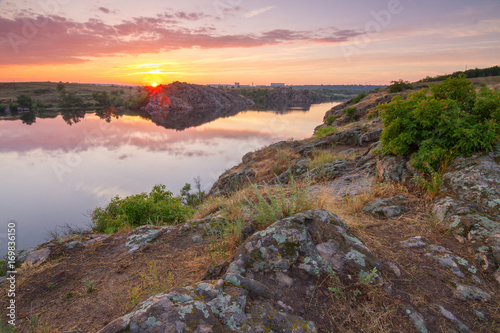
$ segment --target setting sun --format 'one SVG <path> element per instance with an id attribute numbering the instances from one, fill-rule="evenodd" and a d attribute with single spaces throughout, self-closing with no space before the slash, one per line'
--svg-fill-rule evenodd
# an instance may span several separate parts
<path id="1" fill-rule="evenodd" d="M 158 84 L 155 82 L 154 82 L 150 85 L 153 87 L 157 87 Z"/>

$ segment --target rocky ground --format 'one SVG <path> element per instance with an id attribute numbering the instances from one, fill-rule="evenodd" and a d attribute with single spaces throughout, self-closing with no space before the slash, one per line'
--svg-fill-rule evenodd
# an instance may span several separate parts
<path id="1" fill-rule="evenodd" d="M 58 332 L 440 332 L 500 332 L 500 217 L 500 146 L 490 153 L 455 159 L 443 176 L 444 181 L 438 195 L 431 196 L 412 182 L 414 173 L 406 158 L 376 155 L 382 126 L 374 108 L 392 97 L 383 89 L 366 97 L 354 106 L 350 101 L 333 109 L 324 117 L 334 115 L 333 123 L 340 131 L 321 138 L 280 142 L 244 156 L 241 164 L 223 174 L 210 192 L 212 199 L 198 210 L 196 219 L 177 226 L 161 227 L 148 226 L 111 236 L 83 233 L 55 239 L 38 247 L 21 253 L 23 265 L 18 276 L 18 315 L 21 331 Z M 243 214 L 242 221 L 227 213 L 238 197 L 250 198 L 252 191 L 292 191 L 296 183 L 307 184 L 307 194 L 313 201 L 311 209 L 274 221 L 268 225 L 259 225 L 252 214 Z M 237 237 L 225 240 L 221 230 L 238 221 L 243 224 Z M 6 296 L 1 294 L 2 312 L 6 304 Z M 343 112 L 350 107 L 357 107 L 354 113 Z"/>

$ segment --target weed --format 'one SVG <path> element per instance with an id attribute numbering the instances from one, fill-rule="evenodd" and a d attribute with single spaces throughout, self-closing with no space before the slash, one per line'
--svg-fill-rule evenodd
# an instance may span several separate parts
<path id="1" fill-rule="evenodd" d="M 54 283 L 49 283 L 45 286 L 50 290 L 52 290 L 56 288 L 56 284 Z"/>
<path id="2" fill-rule="evenodd" d="M 69 300 L 73 298 L 73 297 L 77 294 L 71 291 L 67 292 L 65 295 L 65 299 Z"/>
<path id="3" fill-rule="evenodd" d="M 336 127 L 328 126 L 330 127 L 322 128 L 318 129 L 315 133 L 315 136 L 318 138 L 322 138 L 327 136 L 338 132 L 338 129 L 334 128 Z"/>
<path id="4" fill-rule="evenodd" d="M 276 151 L 275 156 L 273 160 L 272 170 L 273 174 L 277 176 L 279 175 L 288 169 L 292 163 L 294 159 L 298 158 L 298 155 L 291 150 L 289 149 L 279 149 L 279 147 Z"/>
<path id="5" fill-rule="evenodd" d="M 130 308 L 134 307 L 142 300 L 143 296 L 148 297 L 165 291 L 171 288 L 173 284 L 174 277 L 172 272 L 169 272 L 164 275 L 159 274 L 156 261 L 147 262 L 148 268 L 147 272 L 140 275 L 139 281 L 140 281 L 139 285 L 134 286 L 128 289 L 129 301 Z"/>
<path id="6" fill-rule="evenodd" d="M 303 211 L 305 211 L 313 208 L 316 201 L 314 197 L 309 194 L 309 190 L 310 181 L 297 182 L 292 178 L 288 189 L 281 185 L 273 187 L 265 187 L 262 191 L 256 186 L 253 187 L 256 201 L 248 200 L 246 202 L 250 209 L 250 213 L 257 223 L 264 228 L 276 221 Z"/>
<path id="7" fill-rule="evenodd" d="M 368 273 L 361 271 L 359 277 L 359 282 L 364 285 L 369 285 L 377 275 L 377 269 L 374 267 L 372 271 Z"/>
<path id="8" fill-rule="evenodd" d="M 343 112 L 345 115 L 350 117 L 354 116 L 354 115 L 357 110 L 357 108 L 355 107 L 351 107 L 344 109 Z"/>
<path id="9" fill-rule="evenodd" d="M 359 93 L 352 101 L 352 104 L 355 104 L 359 102 L 365 97 L 366 97 L 366 93 L 362 92 L 363 93 Z"/>
<path id="10" fill-rule="evenodd" d="M 328 126 L 331 126 L 336 119 L 337 117 L 333 115 L 329 115 L 325 120 L 325 124 Z"/>
<path id="11" fill-rule="evenodd" d="M 309 169 L 311 170 L 321 166 L 325 164 L 345 158 L 351 159 L 356 157 L 356 153 L 354 152 L 347 154 L 340 152 L 336 152 L 329 150 L 317 150 L 312 152 L 312 157 L 313 157 L 309 164 Z"/>
<path id="12" fill-rule="evenodd" d="M 7 324 L 4 325 L 1 319 L 0 320 L 0 332 L 5 333 L 15 333 L 19 332 L 16 328 L 11 325 Z"/>
<path id="13" fill-rule="evenodd" d="M 87 279 L 84 280 L 83 283 L 85 285 L 87 294 L 88 293 L 92 293 L 91 292 L 95 291 L 94 284 L 94 282 L 87 278 Z"/>

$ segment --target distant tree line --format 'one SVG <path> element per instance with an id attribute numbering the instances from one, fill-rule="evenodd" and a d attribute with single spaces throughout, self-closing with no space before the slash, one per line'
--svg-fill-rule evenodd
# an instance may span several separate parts
<path id="1" fill-rule="evenodd" d="M 457 78 L 461 75 L 465 75 L 466 78 L 477 78 L 481 77 L 500 76 L 500 66 L 491 67 L 482 69 L 474 68 L 476 69 L 471 69 L 464 71 L 458 71 L 451 74 L 441 75 L 436 76 L 432 77 L 427 76 L 427 77 L 418 82 L 430 82 L 441 81 L 445 80 L 449 78 Z"/>

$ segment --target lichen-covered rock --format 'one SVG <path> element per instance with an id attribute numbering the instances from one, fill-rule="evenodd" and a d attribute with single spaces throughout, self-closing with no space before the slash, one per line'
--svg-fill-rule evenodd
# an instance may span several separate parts
<path id="1" fill-rule="evenodd" d="M 336 216 L 324 210 L 311 210 L 276 222 L 264 230 L 254 234 L 245 241 L 234 256 L 227 270 L 219 280 L 204 281 L 187 287 L 173 289 L 165 293 L 154 296 L 141 304 L 135 311 L 115 320 L 102 329 L 99 333 L 136 332 L 290 332 L 296 333 L 317 332 L 316 324 L 305 319 L 302 312 L 305 307 L 299 300 L 307 302 L 309 293 L 317 287 L 314 277 L 332 270 L 344 277 L 348 274 L 366 278 L 370 272 L 376 272 L 382 269 L 381 264 L 361 241 L 347 232 L 345 224 Z M 220 270 L 213 275 L 218 276 L 226 264 L 222 263 L 212 270 Z M 374 274 L 372 282 L 381 281 L 379 274 Z M 249 302 L 250 295 L 253 301 Z"/>
<path id="2" fill-rule="evenodd" d="M 494 274 L 500 267 L 500 148 L 496 146 L 494 151 L 490 153 L 471 157 L 459 157 L 451 164 L 448 172 L 443 175 L 443 184 L 441 188 L 442 195 L 434 204 L 434 211 L 436 218 L 450 229 L 459 241 L 466 242 L 475 255 L 477 264 L 484 270 Z"/>
<path id="3" fill-rule="evenodd" d="M 245 168 L 240 171 L 221 176 L 213 186 L 210 191 L 209 194 L 215 197 L 229 194 L 240 189 L 245 185 L 251 183 L 255 178 L 255 171 L 252 169 Z"/>
<path id="4" fill-rule="evenodd" d="M 172 229 L 172 227 L 166 226 L 161 227 L 148 225 L 146 226 L 142 226 L 135 229 L 129 233 L 128 240 L 124 245 L 131 249 L 127 252 L 130 254 L 136 251 L 141 247 L 151 242 L 159 236 L 163 232 L 170 232 Z"/>
<path id="5" fill-rule="evenodd" d="M 333 180 L 342 175 L 346 173 L 346 171 L 350 169 L 345 160 L 332 161 L 334 162 L 327 163 L 316 168 L 307 173 L 305 176 L 311 179 L 319 181 L 323 180 Z"/>
<path id="6" fill-rule="evenodd" d="M 383 129 L 375 129 L 370 131 L 369 131 L 361 135 L 359 139 L 359 145 L 362 146 L 373 143 L 379 141 Z"/>
<path id="7" fill-rule="evenodd" d="M 410 180 L 413 176 L 413 174 L 408 166 L 408 162 L 406 157 L 400 156 L 394 156 L 384 156 L 378 160 L 377 166 L 379 178 L 390 182 L 406 182 Z"/>
<path id="8" fill-rule="evenodd" d="M 287 170 L 277 177 L 270 181 L 271 184 L 285 184 L 289 183 L 292 178 L 298 178 L 302 175 L 306 174 L 309 170 L 309 163 L 310 163 L 309 159 L 300 159 L 290 166 Z"/>
<path id="9" fill-rule="evenodd" d="M 460 157 L 454 160 L 450 167 L 448 172 L 443 175 L 443 181 L 442 192 L 460 199 L 469 203 L 473 203 L 481 207 L 488 213 L 500 216 L 500 148 L 496 147 L 495 151 L 488 154 L 471 157 Z"/>
<path id="10" fill-rule="evenodd" d="M 402 215 L 405 210 L 404 205 L 406 199 L 402 196 L 393 197 L 382 199 L 376 199 L 366 204 L 362 209 L 364 211 L 374 216 L 390 218 L 395 217 Z"/>

